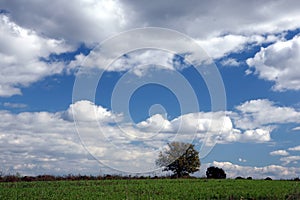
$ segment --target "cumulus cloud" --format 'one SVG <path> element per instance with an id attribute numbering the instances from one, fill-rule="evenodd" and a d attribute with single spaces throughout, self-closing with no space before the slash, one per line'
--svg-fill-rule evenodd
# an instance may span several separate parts
<path id="1" fill-rule="evenodd" d="M 300 145 L 298 146 L 292 147 L 287 150 L 291 151 L 300 151 Z"/>
<path id="2" fill-rule="evenodd" d="M 290 154 L 285 150 L 278 150 L 270 152 L 270 155 L 275 156 L 287 156 Z"/>
<path id="3" fill-rule="evenodd" d="M 96 67 L 108 71 L 126 71 L 130 70 L 134 73 L 140 76 L 146 73 L 148 68 L 154 66 L 159 69 L 173 70 L 185 68 L 191 64 L 204 64 L 208 61 L 209 64 L 211 59 L 219 59 L 231 53 L 243 50 L 246 45 L 259 44 L 270 41 L 268 39 L 261 36 L 253 36 L 249 37 L 238 35 L 227 35 L 209 39 L 200 40 L 200 39 L 194 41 L 199 46 L 195 46 L 193 41 L 186 40 L 182 37 L 178 37 L 178 33 L 170 34 L 170 32 L 166 35 L 163 29 L 153 32 L 149 29 L 147 33 L 140 30 L 140 33 L 132 33 L 132 35 L 113 38 L 109 41 L 110 43 L 107 47 L 105 42 L 98 47 L 92 50 L 89 55 L 77 55 L 75 60 L 68 65 L 69 68 L 75 68 L 79 66 L 89 68 Z M 234 59 L 223 60 L 223 65 L 227 65 L 236 66 L 240 64 Z M 180 57 L 185 63 L 177 63 L 175 54 Z M 161 49 L 148 49 L 152 47 Z M 147 50 L 140 50 L 140 48 L 144 48 Z M 200 57 L 194 53 L 199 53 Z M 127 52 L 127 51 L 135 50 L 132 52 Z M 117 53 L 121 51 L 121 55 Z M 122 53 L 126 54 L 124 57 Z M 189 63 L 190 61 L 194 63 Z"/>
<path id="4" fill-rule="evenodd" d="M 299 27 L 299 15 L 296 6 L 282 6 L 283 2 L 274 3 L 270 2 L 264 2 L 260 8 L 251 2 L 241 3 L 233 0 L 224 4 L 216 1 L 208 2 L 200 2 L 196 1 L 188 4 L 184 3 L 174 4 L 168 1 L 164 2 L 156 3 L 144 1 L 139 2 L 97 1 L 84 2 L 77 0 L 71 5 L 66 1 L 54 2 L 50 5 L 44 6 L 42 2 L 29 1 L 25 3 L 2 2 L 2 7 L 10 12 L 11 17 L 21 26 L 30 27 L 43 33 L 51 38 L 63 38 L 69 41 L 78 42 L 93 43 L 101 41 L 112 34 L 125 30 L 129 28 L 151 26 L 171 28 L 186 33 L 199 40 L 199 42 L 212 57 L 217 58 L 226 55 L 227 53 L 234 52 L 241 50 L 246 43 L 257 42 L 257 43 L 268 42 L 278 39 L 273 33 L 279 33 L 283 31 Z M 242 14 L 250 9 L 254 11 L 249 15 L 246 16 Z M 269 8 L 270 14 L 263 11 L 264 6 Z M 59 12 L 59 10 L 67 10 L 70 15 L 65 15 L 64 12 Z M 49 10 L 57 10 L 55 15 Z M 275 17 L 270 13 L 276 13 L 279 14 Z M 20 11 L 24 8 L 29 12 Z M 255 30 L 251 27 L 257 27 Z M 298 4 L 296 2 L 290 4 Z M 229 6 L 232 4 L 236 6 Z"/>
<path id="5" fill-rule="evenodd" d="M 123 121 L 123 115 L 119 113 L 114 113 L 89 101 L 78 101 L 73 104 L 65 111 L 55 113 L 43 112 L 25 112 L 14 114 L 7 111 L 1 111 L 0 127 L 1 159 L 1 165 L 5 168 L 10 168 L 13 162 L 14 167 L 10 169 L 26 174 L 34 172 L 39 173 L 49 172 L 57 174 L 62 174 L 68 170 L 83 173 L 90 169 L 97 171 L 99 166 L 87 155 L 86 149 L 101 162 L 101 166 L 109 171 L 109 167 L 125 171 L 129 169 L 142 172 L 155 170 L 154 162 L 160 149 L 175 138 L 180 141 L 190 142 L 196 140 L 203 142 L 207 134 L 212 141 L 204 141 L 215 143 L 252 142 L 258 143 L 271 141 L 270 131 L 258 128 L 245 130 L 235 128 L 230 117 L 221 112 L 197 113 L 190 113 L 171 120 L 165 118 L 159 114 L 154 115 L 138 124 L 134 124 Z M 257 174 L 258 177 L 276 175 L 293 176 L 292 172 L 286 173 L 286 169 L 279 166 L 270 166 L 263 168 L 245 168 L 228 163 L 213 163 L 229 170 L 232 176 Z M 272 152 L 269 154 L 287 156 L 280 159 L 284 164 L 295 163 L 300 159 L 296 156 L 289 156 L 284 150 Z M 71 161 L 76 169 L 64 168 Z M 298 150 L 297 146 L 288 150 Z M 239 158 L 240 163 L 247 160 Z M 76 130 L 73 123 L 76 122 Z M 238 174 L 244 170 L 243 174 Z"/>
<path id="6" fill-rule="evenodd" d="M 216 37 L 208 39 L 198 41 L 199 45 L 212 57 L 216 59 L 224 56 L 229 53 L 236 52 L 237 52 L 243 49 L 243 47 L 247 42 L 247 37 L 240 35 L 226 35 L 224 36 Z"/>
<path id="7" fill-rule="evenodd" d="M 190 38 L 179 33 L 173 30 L 169 30 L 161 28 L 150 28 L 144 29 L 137 29 L 126 32 L 117 37 L 113 37 L 96 47 L 87 55 L 82 54 L 75 56 L 75 59 L 68 64 L 68 68 L 77 68 L 79 65 L 83 70 L 94 69 L 94 68 L 109 71 L 118 71 L 116 72 L 130 71 L 139 76 L 145 75 L 149 68 L 153 68 L 172 71 L 177 69 L 181 70 L 191 64 L 198 67 L 212 65 L 211 58 L 206 55 L 205 51 Z"/>
<path id="8" fill-rule="evenodd" d="M 113 68 L 118 68 L 125 67 L 128 69 L 134 68 L 136 66 L 140 66 L 152 64 L 155 65 L 162 65 L 162 67 L 172 67 L 167 69 L 172 69 L 173 56 L 175 56 L 169 52 L 167 52 L 163 50 L 151 49 L 147 49 L 149 50 L 138 50 L 125 54 L 127 55 L 118 60 L 114 63 L 112 65 Z"/>
<path id="9" fill-rule="evenodd" d="M 236 59 L 228 58 L 230 59 L 223 60 L 221 61 L 221 65 L 225 66 L 229 66 L 236 67 L 240 65 L 240 64 Z"/>
<path id="10" fill-rule="evenodd" d="M 299 131 L 300 129 L 300 127 L 296 127 L 291 130 L 295 131 Z"/>
<path id="11" fill-rule="evenodd" d="M 45 6 L 43 2 L 36 2 L 32 1 L 27 4 L 7 2 L 0 2 L 1 7 L 8 12 L 0 15 L 0 32 L 1 36 L 0 43 L 0 59 L 1 70 L 0 77 L 0 96 L 4 96 L 21 95 L 21 87 L 27 87 L 31 84 L 45 77 L 60 73 L 69 68 L 66 63 L 50 60 L 48 59 L 50 55 L 64 53 L 76 50 L 78 44 L 85 42 L 87 45 L 96 43 L 108 36 L 115 31 L 119 32 L 122 25 L 126 23 L 121 9 L 116 1 L 94 2 L 90 2 L 76 1 L 77 6 L 70 5 L 69 2 L 54 2 Z M 57 10 L 54 16 L 52 10 Z M 66 16 L 66 10 L 70 11 Z"/>
<path id="12" fill-rule="evenodd" d="M 24 175 L 33 173 L 37 174 L 52 173 L 56 174 L 81 173 L 96 173 L 100 166 L 95 160 L 88 155 L 86 148 L 98 159 L 100 160 L 101 168 L 106 168 L 120 166 L 118 169 L 139 170 L 146 170 L 152 167 L 157 154 L 151 153 L 149 147 L 128 144 L 130 137 L 126 137 L 120 129 L 110 124 L 112 119 L 119 116 L 111 113 L 100 106 L 96 106 L 90 102 L 82 101 L 71 105 L 67 111 L 54 113 L 42 112 L 23 112 L 18 114 L 14 114 L 7 111 L 1 111 L 0 130 L 1 167 L 7 170 L 17 171 Z M 65 118 L 72 107 L 77 114 L 85 116 L 77 119 L 75 128 L 73 121 Z M 90 136 L 90 140 L 85 140 Z M 133 162 L 128 163 L 129 160 Z"/>
<path id="13" fill-rule="evenodd" d="M 173 140 L 187 142 L 197 141 L 197 143 L 207 142 L 216 143 L 251 142 L 268 142 L 270 139 L 270 132 L 260 129 L 242 131 L 234 128 L 231 119 L 222 112 L 198 113 L 191 113 L 183 115 L 171 120 L 165 118 L 159 114 L 154 115 L 142 122 L 136 124 L 125 122 L 122 113 L 115 113 L 93 103 L 89 101 L 84 100 L 73 103 L 66 111 L 53 113 L 47 112 L 23 112 L 16 114 L 6 111 L 1 111 L 0 128 L 0 136 L 1 162 L 1 166 L 9 168 L 13 164 L 17 166 L 15 170 L 22 170 L 21 173 L 27 173 L 37 169 L 36 173 L 42 173 L 43 169 L 48 172 L 53 168 L 57 171 L 50 171 L 56 173 L 65 172 L 63 165 L 71 162 L 79 168 L 74 171 L 84 171 L 91 167 L 95 170 L 91 165 L 85 166 L 86 160 L 90 159 L 85 149 L 89 150 L 92 155 L 100 161 L 103 166 L 125 171 L 131 170 L 137 172 L 153 171 L 156 167 L 154 162 L 160 149 Z M 204 138 L 208 135 L 211 140 L 205 141 Z M 91 160 L 86 162 L 93 163 Z"/>
<path id="14" fill-rule="evenodd" d="M 246 142 L 250 141 L 254 141 L 267 142 L 271 140 L 270 131 L 270 130 L 263 129 L 261 128 L 257 128 L 259 129 L 251 130 L 246 130 L 243 135 L 242 140 L 246 141 Z"/>
<path id="15" fill-rule="evenodd" d="M 269 100 L 265 99 L 259 99 L 255 100 L 251 100 L 243 103 L 235 108 L 239 111 L 239 115 L 236 117 L 234 117 L 234 122 L 237 127 L 245 129 L 277 124 L 292 123 L 300 123 L 300 112 L 296 111 L 294 108 L 290 107 L 278 106 L 273 102 Z"/>
<path id="16" fill-rule="evenodd" d="M 19 172 L 24 175 L 51 173 L 58 174 L 67 173 L 68 170 L 76 172 L 80 172 L 85 167 L 82 163 L 88 162 L 87 155 L 80 143 L 74 132 L 75 131 L 73 123 L 62 120 L 59 113 L 54 113 L 40 112 L 32 113 L 24 112 L 16 115 L 6 111 L 1 111 L 0 128 L 0 133 L 1 165 L 3 173 L 10 173 Z M 66 163 L 73 163 L 73 167 Z"/>
<path id="17" fill-rule="evenodd" d="M 162 131 L 167 132 L 172 131 L 171 122 L 170 122 L 163 117 L 163 116 L 159 114 L 155 114 L 157 115 L 154 115 L 144 121 L 141 122 L 136 125 L 139 129 L 149 132 L 157 132 Z"/>
<path id="18" fill-rule="evenodd" d="M 280 161 L 282 161 L 284 165 L 288 165 L 290 163 L 297 164 L 298 162 L 299 160 L 300 162 L 300 156 L 286 156 L 288 157 L 284 157 L 280 158 Z"/>
<path id="19" fill-rule="evenodd" d="M 293 152 L 292 151 L 296 151 L 300 151 L 300 146 L 296 146 L 294 147 L 289 148 L 286 150 L 278 150 L 270 152 L 270 155 L 275 156 L 282 156 L 279 160 L 283 162 L 283 165 L 287 165 L 291 163 L 293 164 L 297 164 L 300 159 L 300 156 L 296 155 L 291 155 L 289 154 Z M 291 151 L 291 152 L 290 153 L 287 151 Z"/>
<path id="20" fill-rule="evenodd" d="M 21 93 L 20 87 L 25 87 L 38 80 L 46 76 L 62 73 L 64 66 L 62 63 L 54 62 L 45 62 L 40 59 L 43 58 L 47 58 L 52 53 L 58 54 L 70 50 L 69 46 L 65 44 L 64 40 L 60 39 L 53 39 L 42 36 L 31 29 L 28 29 L 20 26 L 14 22 L 8 17 L 6 15 L 0 14 L 0 32 L 1 36 L 0 41 L 0 63 L 1 67 L 0 78 L 0 96 L 10 96 Z"/>
<path id="21" fill-rule="evenodd" d="M 141 1 L 133 3 L 128 1 L 123 4 L 126 8 L 135 11 L 129 14 L 131 14 L 135 20 L 133 22 L 138 24 L 143 23 L 149 26 L 167 26 L 167 28 L 173 28 L 196 37 L 208 38 L 210 36 L 218 36 L 218 35 L 230 32 L 243 34 L 252 33 L 265 33 L 280 32 L 283 30 L 299 28 L 299 14 L 297 6 L 299 3 L 295 1 L 290 2 L 288 6 L 284 1 L 279 1 L 275 2 L 269 1 L 262 2 L 259 7 L 255 2 L 246 2 L 246 3 L 233 0 L 226 2 L 213 1 L 205 2 L 193 0 L 188 3 L 184 2 L 179 2 L 175 4 L 171 1 L 165 1 L 157 3 L 146 1 Z M 247 12 L 251 9 L 251 13 Z M 267 7 L 268 12 L 265 11 Z M 273 15 L 277 12 L 276 16 Z"/>
<path id="22" fill-rule="evenodd" d="M 21 94 L 21 89 L 47 76 L 61 73 L 66 69 L 73 69 L 80 65 L 86 57 L 82 54 L 76 56 L 74 61 L 68 64 L 52 61 L 44 61 L 52 54 L 64 53 L 76 49 L 79 43 L 83 43 L 91 47 L 118 32 L 137 27 L 160 26 L 174 29 L 192 36 L 213 59 L 221 59 L 228 54 L 243 51 L 248 45 L 260 45 L 264 43 L 274 43 L 258 52 L 254 57 L 247 60 L 250 69 L 261 78 L 275 83 L 274 90 L 279 91 L 288 89 L 299 90 L 299 75 L 296 67 L 299 62 L 299 35 L 287 41 L 282 38 L 287 30 L 294 30 L 300 27 L 299 2 L 265 1 L 258 7 L 256 2 L 231 0 L 225 3 L 217 1 L 203 2 L 199 1 L 174 3 L 169 1 L 154 2 L 148 1 L 127 2 L 123 1 L 83 1 L 77 0 L 73 2 L 55 0 L 50 3 L 29 0 L 25 2 L 10 1 L 1 1 L 0 6 L 8 13 L 0 15 L 0 63 L 1 67 L 0 78 L 0 96 L 9 96 Z M 196 139 L 203 141 L 206 135 L 212 140 L 218 143 L 249 142 L 267 142 L 271 140 L 271 134 L 274 125 L 286 123 L 300 123 L 300 113 L 292 107 L 279 106 L 268 100 L 259 99 L 243 103 L 227 116 L 219 113 L 191 113 L 169 120 L 160 115 L 155 115 L 138 124 L 124 123 L 122 113 L 116 113 L 87 101 L 75 102 L 66 111 L 54 113 L 42 112 L 12 114 L 7 111 L 1 111 L 0 127 L 1 161 L 6 166 L 13 163 L 16 169 L 28 168 L 36 171 L 56 169 L 63 170 L 69 158 L 74 158 L 72 165 L 86 171 L 81 163 L 91 166 L 95 163 L 87 161 L 85 152 L 79 143 L 73 122 L 77 121 L 77 128 L 90 143 L 90 151 L 102 159 L 105 164 L 113 163 L 113 166 L 126 166 L 129 160 L 139 160 L 144 162 L 131 162 L 137 171 L 153 161 L 153 149 L 157 149 L 177 133 L 177 138 L 183 140 L 195 133 Z M 125 57 L 112 64 L 110 71 L 132 70 L 132 66 L 137 65 L 143 66 L 134 69 L 134 73 L 141 76 L 146 73 L 148 63 L 156 61 L 161 69 L 173 70 L 172 55 L 162 52 L 146 51 L 129 55 L 130 60 Z M 97 52 L 91 51 L 86 67 L 93 67 L 98 64 L 103 69 L 103 63 L 115 61 L 115 48 L 133 44 L 137 47 L 150 37 L 142 37 L 124 38 L 128 43 L 121 41 L 116 42 L 103 57 L 98 57 Z M 157 46 L 168 42 L 170 47 L 185 45 L 184 41 L 158 35 L 154 43 Z M 222 60 L 224 65 L 238 65 L 237 61 L 233 59 Z M 285 157 L 283 161 L 288 163 L 297 161 L 297 157 Z M 113 147 L 128 147 L 127 155 Z M 17 107 L 21 105 L 6 104 L 7 107 Z M 280 172 L 285 169 L 271 166 Z M 142 137 L 144 142 L 139 141 Z"/>
<path id="23" fill-rule="evenodd" d="M 155 5 L 151 2 L 142 1 L 134 4 L 127 2 L 123 7 L 135 10 L 132 14 L 135 24 L 146 24 L 149 26 L 161 26 L 178 30 L 195 38 L 208 54 L 213 58 L 219 58 L 227 55 L 233 52 L 238 52 L 244 48 L 247 44 L 271 42 L 278 40 L 281 36 L 274 35 L 290 29 L 295 29 L 299 27 L 299 15 L 297 9 L 292 7 L 286 6 L 284 2 L 264 2 L 259 7 L 251 2 L 243 3 L 233 0 L 224 4 L 217 1 L 204 2 L 194 1 L 188 4 L 184 3 L 180 3 L 174 4 L 168 0 Z M 242 13 L 248 12 L 249 9 L 254 12 L 246 16 Z M 275 18 L 272 13 L 279 13 Z M 265 13 L 265 8 L 268 8 L 269 12 Z M 298 4 L 296 1 L 291 4 Z M 292 12 L 283 11 L 286 9 Z M 138 11 L 143 10 L 143 12 Z"/>
<path id="24" fill-rule="evenodd" d="M 143 121 L 142 121 L 137 124 L 125 123 L 121 121 L 122 114 L 111 114 L 110 111 L 104 111 L 110 114 L 105 114 L 102 112 L 101 116 L 105 116 L 105 120 L 112 118 L 123 131 L 130 133 L 132 139 L 137 138 L 142 138 L 148 135 L 157 136 L 159 140 L 166 141 L 170 136 L 174 136 L 176 134 L 177 139 L 189 142 L 195 139 L 199 139 L 202 143 L 207 134 L 208 140 L 207 142 L 212 144 L 219 143 L 244 142 L 267 142 L 271 140 L 270 134 L 270 130 L 262 128 L 244 130 L 240 130 L 233 127 L 231 118 L 225 115 L 224 112 L 207 112 L 191 113 L 185 114 L 171 120 L 169 120 L 160 114 L 156 114 Z M 85 121 L 81 117 L 88 115 L 90 120 L 96 118 L 90 118 L 91 116 L 92 110 L 86 109 L 81 109 L 85 112 L 78 112 L 79 121 Z M 76 113 L 78 108 L 83 108 L 79 105 L 83 103 L 91 106 L 89 101 L 82 101 L 79 103 L 75 103 L 69 107 L 78 106 L 80 107 L 72 110 Z M 98 109 L 98 106 L 92 105 Z M 103 107 L 99 108 L 103 111 Z M 118 134 L 118 131 L 114 132 Z"/>
<path id="25" fill-rule="evenodd" d="M 70 41 L 76 41 L 93 42 L 102 40 L 112 34 L 128 28 L 151 26 L 171 28 L 188 34 L 196 38 L 206 39 L 217 37 L 226 33 L 232 33 L 236 35 L 244 35 L 248 36 L 253 34 L 264 35 L 267 33 L 276 33 L 291 29 L 295 29 L 299 27 L 299 13 L 297 1 L 292 1 L 288 5 L 283 1 L 274 2 L 270 1 L 262 2 L 259 7 L 255 3 L 251 2 L 242 3 L 238 1 L 234 0 L 225 3 L 217 1 L 204 2 L 198 1 L 175 3 L 169 1 L 157 2 L 141 1 L 137 2 L 125 1 L 88 1 L 88 2 L 76 0 L 70 5 L 68 1 L 55 1 L 51 4 L 46 6 L 44 2 L 38 2 L 30 0 L 25 3 L 12 1 L 5 1 L 0 3 L 1 7 L 11 13 L 12 18 L 21 26 L 30 27 L 41 32 L 52 38 L 64 38 Z M 55 15 L 51 10 L 56 10 Z M 267 13 L 265 8 L 269 8 Z M 277 13 L 275 17 L 273 13 Z M 252 12 L 248 13 L 250 9 Z M 65 15 L 66 12 L 70 14 Z"/>
<path id="26" fill-rule="evenodd" d="M 108 123 L 109 122 L 117 122 L 122 120 L 122 114 L 115 114 L 100 106 L 98 106 L 91 102 L 86 100 L 82 100 L 70 105 L 68 110 L 66 111 L 64 116 L 68 119 L 75 121 L 82 121 L 86 122 L 95 121 Z"/>
<path id="27" fill-rule="evenodd" d="M 300 36 L 296 35 L 295 37 L 289 40 L 285 41 L 279 41 L 265 48 L 262 47 L 260 51 L 256 53 L 254 57 L 247 60 L 250 70 L 254 69 L 254 74 L 258 74 L 259 78 L 274 82 L 276 84 L 272 87 L 275 91 L 294 90 L 300 90 L 300 73 L 298 69 L 300 61 Z"/>
<path id="28" fill-rule="evenodd" d="M 73 69 L 78 67 L 78 66 L 90 68 L 94 68 L 95 67 L 107 71 L 111 71 L 120 72 L 129 71 L 141 78 L 143 76 L 152 68 L 162 69 L 169 70 L 176 70 L 173 65 L 173 61 L 175 54 L 162 50 L 153 49 L 141 50 L 136 50 L 132 52 L 129 52 L 124 55 L 115 55 L 115 52 L 110 52 L 103 56 L 103 52 L 100 46 L 101 50 L 95 49 L 91 51 L 89 55 L 85 56 L 81 54 L 77 55 L 75 60 L 71 61 L 67 67 Z M 131 42 L 125 42 L 124 40 L 124 45 L 125 43 L 129 44 Z M 135 40 L 135 38 L 131 38 L 130 40 Z M 105 63 L 109 63 L 109 65 L 105 65 Z M 151 40 L 151 38 L 148 39 Z"/>
<path id="29" fill-rule="evenodd" d="M 289 179 L 297 177 L 300 171 L 300 169 L 295 167 L 286 167 L 278 165 L 270 165 L 261 167 L 251 166 L 243 166 L 231 163 L 232 162 L 219 162 L 215 161 L 211 164 L 213 165 L 220 168 L 224 169 L 224 170 L 229 178 L 234 178 L 238 176 L 247 177 L 252 176 L 250 177 L 256 178 L 260 178 L 270 177 L 274 179 L 280 179 L 282 178 Z"/>
<path id="30" fill-rule="evenodd" d="M 0 5 L 3 9 L 7 10 L 14 21 L 21 26 L 28 27 L 42 33 L 50 38 L 63 38 L 69 42 L 76 43 L 84 42 L 87 44 L 91 44 L 102 41 L 104 39 L 123 30 L 128 22 L 129 18 L 125 15 L 131 11 L 129 10 L 125 12 L 120 2 L 115 0 L 101 1 L 94 0 L 90 1 L 75 0 L 71 5 L 69 1 L 54 1 L 50 4 L 45 2 L 38 2 L 29 0 L 31 1 L 25 2 L 12 1 L 6 2 L 1 2 Z"/>
<path id="31" fill-rule="evenodd" d="M 245 49 L 246 46 L 251 45 L 260 45 L 264 43 L 274 42 L 275 41 L 279 40 L 282 36 L 280 35 L 276 36 L 272 35 L 264 36 L 253 34 L 255 35 L 250 35 L 228 34 L 224 34 L 226 35 L 222 35 L 214 37 L 202 39 L 197 40 L 197 42 L 208 54 L 210 56 L 214 59 L 218 59 L 224 57 L 225 57 L 231 53 L 237 53 Z M 232 59 L 229 59 L 227 64 L 237 65 L 236 61 Z"/>
<path id="32" fill-rule="evenodd" d="M 25 108 L 28 106 L 26 104 L 18 103 L 4 102 L 3 105 L 4 107 L 11 108 Z"/>
<path id="33" fill-rule="evenodd" d="M 222 112 L 213 112 L 203 113 L 199 113 L 191 113 L 182 115 L 170 121 L 165 119 L 160 115 L 155 115 L 151 117 L 145 121 L 139 123 L 137 126 L 143 130 L 152 131 L 159 131 L 167 133 L 171 132 L 183 135 L 186 139 L 191 141 L 195 135 L 200 141 L 204 141 L 204 138 L 207 137 L 207 145 L 213 145 L 216 143 L 248 142 L 258 143 L 267 142 L 271 140 L 270 131 L 266 129 L 251 129 L 243 131 L 233 127 L 232 120 Z"/>
<path id="34" fill-rule="evenodd" d="M 249 45 L 267 43 L 282 40 L 285 31 L 300 28 L 299 12 L 296 0 L 288 5 L 283 1 L 272 2 L 268 1 L 262 3 L 259 7 L 251 2 L 244 3 L 234 0 L 225 3 L 216 1 L 204 2 L 195 1 L 188 3 L 174 3 L 167 1 L 156 3 L 146 1 L 134 2 L 127 2 L 114 0 L 106 1 L 84 1 L 76 0 L 71 4 L 67 1 L 54 1 L 50 4 L 35 1 L 17 2 L 13 1 L 0 2 L 1 9 L 5 9 L 7 16 L 1 14 L 1 48 L 0 52 L 2 71 L 1 69 L 0 96 L 9 96 L 21 93 L 20 87 L 25 87 L 46 76 L 60 73 L 65 69 L 73 68 L 79 65 L 85 58 L 84 54 L 77 55 L 75 61 L 66 66 L 62 63 L 54 62 L 50 63 L 41 61 L 40 58 L 46 58 L 52 53 L 62 53 L 71 50 L 66 44 L 71 45 L 73 51 L 81 42 L 91 47 L 109 37 L 120 32 L 131 28 L 152 26 L 168 28 L 172 28 L 187 34 L 195 39 L 213 59 L 221 58 L 233 52 L 239 52 Z M 275 75 L 279 69 L 279 65 L 272 66 L 272 74 L 265 71 L 265 67 L 274 61 L 271 57 L 268 62 L 263 64 L 260 54 L 267 51 L 270 56 L 277 47 L 291 46 L 294 60 L 287 59 L 277 64 L 292 64 L 297 63 L 298 36 L 292 40 L 284 43 L 277 42 L 269 48 L 263 49 L 255 58 L 248 60 L 249 65 L 255 68 L 260 77 L 276 82 L 275 90 L 298 89 L 297 74 L 292 74 L 285 69 L 279 76 Z M 129 62 L 109 68 L 114 71 L 127 70 L 129 65 L 134 63 Z M 159 60 L 161 64 L 165 62 L 167 57 L 157 54 L 154 60 Z M 138 43 L 139 39 L 146 41 L 147 37 L 142 38 L 136 37 L 128 41 L 132 44 Z M 142 75 L 145 71 L 143 67 L 136 69 L 135 73 Z M 285 55 L 280 57 L 285 58 L 287 51 L 282 50 L 277 52 Z M 108 61 L 113 58 L 100 57 L 102 64 L 104 59 Z M 226 64 L 237 65 L 232 59 Z M 91 65 L 95 64 L 98 59 L 91 59 Z M 243 15 L 250 10 L 252 10 L 251 14 Z M 123 45 L 122 41 L 115 46 Z M 24 48 L 18 48 L 21 43 Z M 161 45 L 161 40 L 156 42 Z M 89 57 L 93 57 L 93 51 Z M 268 13 L 264 8 L 268 8 Z"/>

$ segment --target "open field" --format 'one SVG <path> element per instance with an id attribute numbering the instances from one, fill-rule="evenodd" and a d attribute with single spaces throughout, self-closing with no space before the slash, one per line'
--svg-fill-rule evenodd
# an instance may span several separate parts
<path id="1" fill-rule="evenodd" d="M 102 180 L 76 181 L 26 182 L 4 183 L 0 183 L 0 199 L 300 199 L 300 183 L 295 181 L 286 181 L 246 180 L 216 180 L 194 179 L 149 179 L 145 180 Z"/>

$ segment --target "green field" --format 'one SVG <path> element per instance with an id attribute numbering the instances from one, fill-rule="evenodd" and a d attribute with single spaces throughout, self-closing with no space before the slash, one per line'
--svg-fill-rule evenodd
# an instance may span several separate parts
<path id="1" fill-rule="evenodd" d="M 111 180 L 67 181 L 35 182 L 0 183 L 0 199 L 88 199 L 273 199 L 300 199 L 300 182 L 292 181 L 286 181 L 246 180 L 216 180 L 194 179 L 148 179 L 146 180 Z"/>

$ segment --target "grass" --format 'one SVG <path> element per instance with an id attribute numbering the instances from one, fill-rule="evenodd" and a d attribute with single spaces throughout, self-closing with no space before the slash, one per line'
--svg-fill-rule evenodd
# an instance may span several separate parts
<path id="1" fill-rule="evenodd" d="M 146 180 L 104 180 L 72 181 L 54 181 L 48 182 L 44 181 L 38 182 L 20 182 L 0 183 L 0 199 L 175 199 L 262 199 L 300 199 L 300 183 L 295 181 L 285 181 L 247 180 L 217 180 L 195 179 L 148 179 Z"/>

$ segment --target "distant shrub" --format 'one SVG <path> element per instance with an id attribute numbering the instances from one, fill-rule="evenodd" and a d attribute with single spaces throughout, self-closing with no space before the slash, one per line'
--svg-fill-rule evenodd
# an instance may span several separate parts
<path id="1" fill-rule="evenodd" d="M 37 180 L 36 179 L 36 177 L 29 176 L 25 176 L 21 178 L 21 181 L 30 182 Z"/>
<path id="2" fill-rule="evenodd" d="M 252 177 L 247 177 L 247 180 L 252 180 Z"/>
<path id="3" fill-rule="evenodd" d="M 267 177 L 263 180 L 272 180 L 272 178 L 268 177 Z"/>
<path id="4" fill-rule="evenodd" d="M 234 179 L 239 180 L 246 179 L 240 176 L 239 176 Z"/>
<path id="5" fill-rule="evenodd" d="M 300 181 L 300 178 L 298 177 L 297 177 L 292 180 L 296 181 Z"/>
<path id="6" fill-rule="evenodd" d="M 5 182 L 15 182 L 19 181 L 19 177 L 18 177 L 14 175 L 8 175 L 4 177 L 3 180 Z"/>
<path id="7" fill-rule="evenodd" d="M 39 181 L 52 181 L 56 180 L 55 176 L 49 175 L 40 175 L 36 177 L 36 180 Z"/>
<path id="8" fill-rule="evenodd" d="M 221 168 L 216 167 L 212 166 L 208 168 L 207 169 L 206 174 L 207 178 L 218 179 L 226 179 L 226 175 L 225 171 Z"/>

